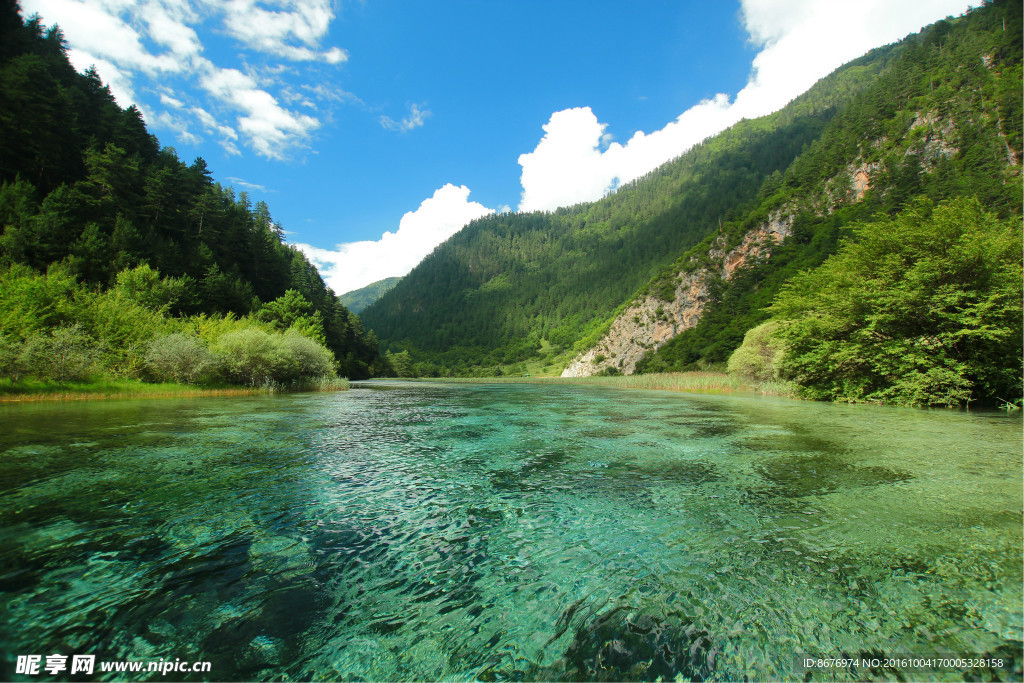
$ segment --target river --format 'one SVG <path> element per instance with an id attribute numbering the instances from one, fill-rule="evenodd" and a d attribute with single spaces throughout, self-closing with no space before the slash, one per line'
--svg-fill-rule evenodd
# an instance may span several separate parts
<path id="1" fill-rule="evenodd" d="M 824 404 L 748 396 L 719 396 L 536 385 L 464 385 L 370 382 L 346 392 L 253 397 L 0 406 L 0 679 L 39 680 L 16 672 L 17 656 L 95 654 L 98 669 L 88 680 L 126 678 L 99 670 L 99 661 L 209 661 L 209 674 L 148 674 L 151 680 L 465 680 L 804 679 L 807 658 L 864 657 L 863 668 L 813 668 L 813 679 L 963 679 L 962 667 L 926 668 L 882 659 L 950 656 L 1000 658 L 973 673 L 1020 680 L 1022 643 L 1022 420 L 1007 414 Z"/>

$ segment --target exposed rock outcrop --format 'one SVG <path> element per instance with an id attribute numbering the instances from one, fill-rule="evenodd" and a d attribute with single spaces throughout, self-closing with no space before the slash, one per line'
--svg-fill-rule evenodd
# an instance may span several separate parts
<path id="1" fill-rule="evenodd" d="M 746 261 L 755 256 L 769 257 L 772 245 L 791 235 L 793 218 L 798 208 L 824 216 L 846 203 L 862 201 L 872 185 L 874 175 L 887 169 L 884 159 L 897 143 L 884 136 L 863 144 L 859 154 L 835 177 L 823 184 L 821 191 L 806 195 L 797 202 L 773 214 L 768 222 L 749 232 L 739 245 L 727 251 L 722 238 L 708 253 L 717 267 L 678 272 L 673 300 L 669 302 L 662 298 L 662 292 L 651 292 L 634 301 L 612 324 L 607 334 L 592 348 L 573 359 L 562 373 L 563 377 L 591 376 L 612 368 L 624 374 L 634 374 L 638 362 L 649 352 L 658 349 L 678 334 L 696 325 L 709 299 L 708 285 L 713 276 L 728 280 Z M 898 145 L 905 148 L 904 156 L 917 155 L 923 173 L 933 173 L 944 158 L 951 158 L 959 153 L 957 127 L 952 118 L 935 111 L 918 111 Z M 1011 167 L 1016 160 L 1011 151 L 1008 156 Z"/>
<path id="2" fill-rule="evenodd" d="M 624 374 L 633 374 L 637 364 L 648 351 L 656 350 L 681 332 L 696 325 L 709 298 L 708 285 L 712 277 L 731 278 L 735 271 L 750 259 L 759 256 L 769 257 L 772 246 L 791 234 L 793 215 L 779 211 L 766 223 L 747 233 L 740 244 L 726 252 L 723 239 L 708 253 L 718 266 L 712 269 L 702 268 L 693 272 L 683 271 L 677 274 L 674 298 L 670 303 L 654 293 L 649 293 L 634 301 L 612 324 L 607 334 L 591 349 L 574 358 L 562 373 L 562 377 L 578 377 L 598 374 L 611 367 Z"/>
<path id="3" fill-rule="evenodd" d="M 959 150 L 954 143 L 956 136 L 956 129 L 951 118 L 941 116 L 938 112 L 931 111 L 917 113 L 908 130 L 908 135 L 920 137 L 916 143 L 907 148 L 906 155 L 918 154 L 923 168 L 926 172 L 932 170 L 941 158 L 951 158 L 958 154 Z M 922 128 L 919 133 L 914 132 Z"/>

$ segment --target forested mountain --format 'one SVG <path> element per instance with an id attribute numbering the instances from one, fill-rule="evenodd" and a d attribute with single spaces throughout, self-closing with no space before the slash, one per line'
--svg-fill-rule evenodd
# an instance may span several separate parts
<path id="1" fill-rule="evenodd" d="M 339 301 L 351 311 L 358 314 L 364 309 L 394 287 L 402 278 L 400 277 L 390 277 L 372 283 L 362 288 L 339 295 Z"/>
<path id="2" fill-rule="evenodd" d="M 899 45 L 881 48 L 833 73 L 778 113 L 755 120 L 745 120 L 600 201 L 546 212 L 489 216 L 473 222 L 434 251 L 395 288 L 365 310 L 362 316 L 389 348 L 410 350 L 414 358 L 428 360 L 455 372 L 542 357 L 555 364 L 567 351 L 595 340 L 615 310 L 649 280 L 726 221 L 740 219 L 756 201 L 765 178 L 785 170 L 804 147 L 819 137 L 835 114 L 878 75 L 900 51 Z"/>
<path id="3" fill-rule="evenodd" d="M 838 250 L 854 224 L 896 216 L 920 203 L 971 197 L 986 215 L 1018 222 L 1021 214 L 1021 4 L 996 1 L 957 19 L 946 20 L 843 66 L 777 114 L 739 124 L 600 201 L 547 213 L 490 216 L 474 222 L 435 250 L 394 289 L 364 311 L 364 318 L 391 350 L 407 349 L 423 368 L 434 362 L 439 372 L 471 373 L 523 369 L 522 360 L 560 370 L 572 354 L 592 348 L 633 300 L 660 295 L 668 306 L 686 274 L 708 273 L 696 321 L 674 328 L 675 339 L 657 349 L 652 339 L 638 341 L 649 348 L 637 371 L 686 369 L 724 362 L 750 328 L 767 319 L 774 296 L 800 271 L 818 266 Z M 715 275 L 717 260 L 781 217 L 783 242 Z M 603 367 L 615 371 L 614 359 L 602 359 Z"/>
<path id="4" fill-rule="evenodd" d="M 388 372 L 447 375 L 568 371 L 577 374 L 660 371 L 729 366 L 748 375 L 797 382 L 809 397 L 913 403 L 963 403 L 980 400 L 1020 401 L 1022 151 L 1021 3 L 999 0 L 877 50 L 838 69 L 776 114 L 742 122 L 599 201 L 542 213 L 492 215 L 470 223 L 385 293 L 389 281 L 376 282 L 362 319 L 379 334 L 389 354 L 381 355 L 375 335 L 335 297 L 303 254 L 286 244 L 267 207 L 215 182 L 202 158 L 186 164 L 149 134 L 137 108 L 120 109 L 93 70 L 80 75 L 69 64 L 61 31 L 21 17 L 16 6 L 4 2 L 0 17 L 0 379 L 42 367 L 46 350 L 69 344 L 119 378 L 201 378 L 250 383 L 297 381 L 302 366 L 325 371 L 319 344 L 329 348 L 340 373 L 355 379 Z M 239 359 L 260 356 L 259 371 Z"/>
<path id="5" fill-rule="evenodd" d="M 342 375 L 367 378 L 380 360 L 374 335 L 364 331 L 360 320 L 340 304 L 309 261 L 296 249 L 283 243 L 281 227 L 272 220 L 268 207 L 215 182 L 203 158 L 186 165 L 171 147 L 162 147 L 148 131 L 136 107 L 120 108 L 93 69 L 81 75 L 70 65 L 60 28 L 42 26 L 37 17 L 24 22 L 15 3 L 3 2 L 0 11 L 0 267 L 27 266 L 39 273 L 58 266 L 84 288 L 102 292 L 116 284 L 119 273 L 145 265 L 175 285 L 163 288 L 168 297 L 156 304 L 169 316 L 221 315 L 248 316 L 257 321 L 265 305 L 294 290 L 302 297 L 287 299 L 318 320 L 327 346 L 335 355 Z M 16 338 L 25 331 L 10 328 L 0 332 Z"/>
<path id="6" fill-rule="evenodd" d="M 768 307 L 782 286 L 800 271 L 817 266 L 835 251 L 852 224 L 886 219 L 925 198 L 933 203 L 957 197 L 974 197 L 987 210 L 1002 218 L 1021 215 L 1021 9 L 1019 3 L 999 2 L 974 11 L 959 20 L 939 22 L 902 42 L 902 55 L 838 115 L 820 137 L 780 176 L 766 179 L 758 206 L 740 221 L 723 226 L 724 248 L 737 245 L 746 233 L 775 213 L 792 217 L 791 236 L 766 259 L 754 260 L 728 281 L 713 277 L 708 304 L 696 327 L 684 331 L 639 363 L 638 371 L 684 370 L 724 362 L 740 343 L 746 331 L 769 317 Z M 656 290 L 681 272 L 692 272 L 705 263 L 715 235 L 685 255 L 650 284 Z"/>

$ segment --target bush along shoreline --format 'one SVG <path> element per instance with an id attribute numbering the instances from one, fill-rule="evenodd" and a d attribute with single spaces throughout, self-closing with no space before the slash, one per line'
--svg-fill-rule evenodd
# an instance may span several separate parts
<path id="1" fill-rule="evenodd" d="M 753 381 L 793 381 L 800 397 L 821 400 L 913 406 L 994 406 L 1009 410 L 1021 407 L 1023 275 L 1020 251 L 1024 236 L 1019 218 L 1002 219 L 984 209 L 977 200 L 960 198 L 935 205 L 924 199 L 894 217 L 854 225 L 838 251 L 815 270 L 801 273 L 784 286 L 769 310 L 772 318 L 747 332 L 743 342 L 729 359 L 728 371 Z"/>
<path id="2" fill-rule="evenodd" d="M 11 266 L 0 273 L 0 384 L 0 400 L 46 400 L 215 395 L 236 395 L 285 391 L 347 390 L 347 380 L 338 377 L 335 356 L 325 345 L 322 321 L 307 301 L 294 289 L 245 318 L 229 314 L 174 317 L 167 314 L 172 302 L 156 294 L 174 292 L 173 280 L 144 265 L 120 273 L 114 286 L 104 291 L 85 286 L 66 268 L 56 264 L 43 275 L 23 266 Z M 137 288 L 138 280 L 146 280 L 149 287 Z"/>

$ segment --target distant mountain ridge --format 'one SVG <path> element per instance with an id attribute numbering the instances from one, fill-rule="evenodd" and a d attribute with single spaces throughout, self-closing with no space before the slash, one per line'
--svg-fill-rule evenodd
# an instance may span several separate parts
<path id="1" fill-rule="evenodd" d="M 491 216 L 475 221 L 437 248 L 394 289 L 366 309 L 363 317 L 390 350 L 408 350 L 419 368 L 440 374 L 557 373 L 583 374 L 691 369 L 724 363 L 748 330 L 767 319 L 772 300 L 797 273 L 817 267 L 840 248 L 852 224 L 898 215 L 914 203 L 973 196 L 984 210 L 1002 218 L 1021 215 L 1021 3 L 1001 1 L 987 4 L 957 19 L 945 20 L 841 67 L 776 114 L 740 123 L 600 201 L 543 213 Z M 630 327 L 628 353 L 621 334 Z"/>
<path id="2" fill-rule="evenodd" d="M 357 314 L 392 289 L 403 278 L 399 277 L 389 277 L 372 283 L 361 288 L 347 292 L 338 296 L 340 303 L 353 312 Z"/>
<path id="3" fill-rule="evenodd" d="M 497 366 L 539 357 L 552 364 L 563 363 L 568 352 L 586 340 L 595 341 L 621 304 L 658 273 L 728 219 L 738 218 L 743 208 L 755 202 L 764 177 L 784 170 L 805 146 L 818 137 L 843 103 L 882 69 L 895 49 L 885 47 L 841 75 L 827 78 L 777 114 L 740 123 L 649 174 L 627 184 L 603 200 L 544 213 L 504 214 L 477 219 L 433 251 L 402 282 L 362 312 L 364 321 L 394 350 L 403 349 L 457 373 L 485 366 Z"/>

